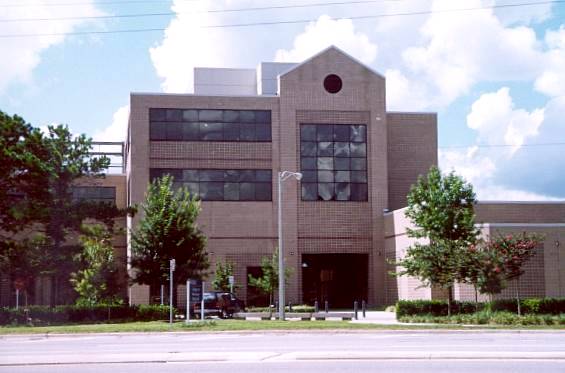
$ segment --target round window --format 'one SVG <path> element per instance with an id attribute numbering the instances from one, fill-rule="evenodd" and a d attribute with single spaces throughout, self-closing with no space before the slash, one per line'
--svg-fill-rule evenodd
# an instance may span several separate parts
<path id="1" fill-rule="evenodd" d="M 324 87 L 326 91 L 333 94 L 337 93 L 341 90 L 342 86 L 342 81 L 340 77 L 334 74 L 329 74 L 324 80 Z"/>

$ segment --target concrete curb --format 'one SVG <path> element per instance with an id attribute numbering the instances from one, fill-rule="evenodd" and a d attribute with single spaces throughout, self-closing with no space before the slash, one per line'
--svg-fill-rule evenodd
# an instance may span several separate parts
<path id="1" fill-rule="evenodd" d="M 67 338 L 77 338 L 103 336 L 140 336 L 163 335 L 183 335 L 232 334 L 341 334 L 447 334 L 490 333 L 526 334 L 561 333 L 565 334 L 565 329 L 461 329 L 402 329 L 306 329 L 272 330 L 237 330 L 215 331 L 195 331 L 191 330 L 183 331 L 141 332 L 114 332 L 100 333 L 96 332 L 74 333 L 36 333 L 8 334 L 0 335 L 0 341 L 28 339 Z"/>
<path id="2" fill-rule="evenodd" d="M 190 353 L 186 352 L 172 353 L 129 354 L 126 356 L 118 354 L 103 354 L 91 355 L 87 354 L 71 355 L 43 355 L 28 357 L 23 361 L 15 357 L 4 357 L 0 367 L 15 366 L 60 365 L 111 364 L 142 363 L 202 362 L 279 362 L 302 361 L 353 360 L 565 360 L 565 352 L 525 352 L 503 351 L 492 352 L 488 351 L 445 351 L 429 352 L 407 351 L 367 352 L 319 351 L 286 353 L 266 352 L 206 352 Z"/>

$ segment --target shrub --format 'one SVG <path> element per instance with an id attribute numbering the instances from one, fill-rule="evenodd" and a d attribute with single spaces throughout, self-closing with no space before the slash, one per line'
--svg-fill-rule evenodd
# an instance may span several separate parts
<path id="1" fill-rule="evenodd" d="M 418 315 L 447 316 L 447 302 L 440 300 L 418 300 L 410 301 L 402 300 L 397 302 L 396 307 L 397 318 L 412 315 Z M 565 298 L 531 298 L 521 300 L 521 309 L 524 314 L 545 315 L 557 315 L 565 313 Z M 478 312 L 484 310 L 495 313 L 500 312 L 517 313 L 517 303 L 515 299 L 502 299 L 490 302 L 478 304 Z M 473 302 L 466 302 L 454 301 L 452 304 L 452 315 L 476 313 L 477 305 Z"/>
<path id="2" fill-rule="evenodd" d="M 526 314 L 548 314 L 557 315 L 565 312 L 565 298 L 530 298 L 528 299 L 523 299 L 520 301 L 522 312 Z M 489 303 L 489 307 L 492 312 L 504 311 L 517 313 L 517 301 L 514 299 L 505 299 L 503 300 L 496 300 Z"/>
<path id="3" fill-rule="evenodd" d="M 296 306 L 292 306 L 292 312 L 305 313 L 310 313 L 315 312 L 315 308 L 313 306 L 305 305 L 294 305 Z M 273 313 L 278 312 L 278 309 L 266 307 L 248 307 L 246 312 L 268 312 L 272 311 Z M 289 312 L 289 308 L 287 305 L 285 308 L 285 312 Z"/>
<path id="4" fill-rule="evenodd" d="M 451 316 L 434 316 L 429 314 L 419 315 L 404 316 L 399 319 L 401 322 L 418 323 L 458 324 L 479 325 L 487 324 L 494 325 L 565 325 L 565 314 L 557 315 L 541 315 L 529 314 L 521 316 L 511 312 L 503 311 L 492 313 L 488 311 L 482 311 L 474 314 L 459 314 Z"/>
<path id="5" fill-rule="evenodd" d="M 65 305 L 56 307 L 40 306 L 32 306 L 16 310 L 12 308 L 4 308 L 0 309 L 0 325 L 17 324 L 47 325 L 73 323 L 131 321 L 129 320 L 142 321 L 163 320 L 169 317 L 169 306 L 151 305 L 130 306 L 126 305 L 103 305 L 87 306 Z"/>
<path id="6" fill-rule="evenodd" d="M 140 305 L 137 307 L 137 311 L 134 318 L 137 321 L 145 321 L 160 320 L 164 320 L 169 319 L 169 310 L 170 310 L 169 306 L 153 305 Z M 175 313 L 175 309 L 173 309 L 173 313 Z"/>
<path id="7" fill-rule="evenodd" d="M 402 300 L 397 302 L 396 307 L 396 314 L 397 318 L 410 315 L 418 315 L 429 314 L 433 316 L 447 316 L 447 302 L 442 300 L 418 300 L 410 301 Z M 468 302 L 454 301 L 451 306 L 452 306 L 451 311 L 452 315 L 474 313 L 477 309 L 477 304 L 473 302 Z M 479 310 L 482 310 L 483 305 L 479 304 Z"/>

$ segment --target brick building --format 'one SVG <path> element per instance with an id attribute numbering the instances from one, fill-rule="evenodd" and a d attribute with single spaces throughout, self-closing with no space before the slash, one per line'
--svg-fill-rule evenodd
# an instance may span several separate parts
<path id="1" fill-rule="evenodd" d="M 247 285 L 248 274 L 256 275 L 262 257 L 271 255 L 277 246 L 277 174 L 284 170 L 302 172 L 303 179 L 283 182 L 282 218 L 286 265 L 292 268 L 286 298 L 296 304 L 327 300 L 335 307 L 350 306 L 354 300 L 367 300 L 370 305 L 391 304 L 398 298 L 439 297 L 432 290 L 420 289 L 414 279 L 394 279 L 388 275 L 387 259 L 400 257 L 409 243 L 404 233 L 408 223 L 402 212 L 410 186 L 437 161 L 437 121 L 435 113 L 403 113 L 386 111 L 385 78 L 333 46 L 300 64 L 261 63 L 256 69 L 194 69 L 195 94 L 165 94 L 133 93 L 126 148 L 128 204 L 141 203 L 149 180 L 165 174 L 173 174 L 176 185 L 183 185 L 201 197 L 203 209 L 199 222 L 208 238 L 208 250 L 211 262 L 228 261 L 235 264 L 235 277 L 242 298 L 252 301 L 255 295 Z M 540 230 L 547 233 L 544 251 L 531 263 L 529 292 L 533 295 L 565 295 L 565 274 L 563 246 L 559 244 L 565 231 L 565 204 L 484 203 L 478 207 L 478 218 L 486 234 L 499 230 Z M 135 304 L 149 302 L 148 287 L 136 285 L 130 288 L 130 301 Z M 469 288 L 457 287 L 455 296 L 462 299 L 470 296 Z M 130 228 L 135 227 L 138 217 L 128 222 Z"/>
<path id="2" fill-rule="evenodd" d="M 353 300 L 367 300 L 370 305 L 392 304 L 398 299 L 428 299 L 446 297 L 441 291 L 421 287 L 417 279 L 391 277 L 389 260 L 401 258 L 412 241 L 405 233 L 410 224 L 404 213 L 407 192 L 418 177 L 437 163 L 437 119 L 435 113 L 403 113 L 386 111 L 385 78 L 333 46 L 300 64 L 262 63 L 255 69 L 196 68 L 194 72 L 194 94 L 166 94 L 132 93 L 125 155 L 125 173 L 95 180 L 84 180 L 77 187 L 78 198 L 111 199 L 121 208 L 142 202 L 149 182 L 156 177 L 171 173 L 176 186 L 185 186 L 203 200 L 199 223 L 208 238 L 208 250 L 212 272 L 217 261 L 234 263 L 238 295 L 250 303 L 260 302 L 257 292 L 247 286 L 248 274 L 259 275 L 262 256 L 271 256 L 277 246 L 277 176 L 283 170 L 303 173 L 301 181 L 290 179 L 283 183 L 282 221 L 286 264 L 292 271 L 286 291 L 286 299 L 296 304 L 328 300 L 333 307 L 351 307 Z M 522 296 L 565 296 L 565 202 L 480 202 L 475 212 L 484 235 L 525 231 L 542 233 L 545 239 L 536 256 L 527 264 L 520 288 Z M 54 286 L 50 277 L 35 280 L 35 304 L 72 301 L 69 286 Z M 151 299 L 148 286 L 133 285 L 127 293 L 132 304 L 148 303 Z M 0 305 L 14 304 L 13 289 L 6 276 L 0 276 Z M 116 255 L 125 270 L 128 254 L 125 234 L 115 238 Z M 462 285 L 454 288 L 455 299 L 474 299 L 474 290 Z M 127 219 L 127 228 L 134 228 L 139 220 L 139 215 Z M 499 296 L 507 297 L 514 293 L 514 283 Z M 184 304 L 183 289 L 180 285 L 179 305 Z M 125 217 L 117 223 L 126 226 Z"/>

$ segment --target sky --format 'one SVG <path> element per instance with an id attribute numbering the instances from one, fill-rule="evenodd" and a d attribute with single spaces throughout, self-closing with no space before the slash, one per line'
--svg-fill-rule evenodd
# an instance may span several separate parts
<path id="1" fill-rule="evenodd" d="M 0 0 L 0 111 L 21 116 L 38 128 L 57 123 L 67 124 L 74 133 L 85 133 L 96 140 L 121 141 L 125 138 L 130 92 L 192 93 L 193 67 L 233 67 L 252 68 L 265 61 L 301 62 L 331 45 L 335 45 L 387 77 L 387 110 L 438 112 L 439 167 L 445 172 L 454 171 L 472 183 L 480 200 L 565 200 L 565 50 L 565 1 L 521 0 L 140 0 Z"/>

